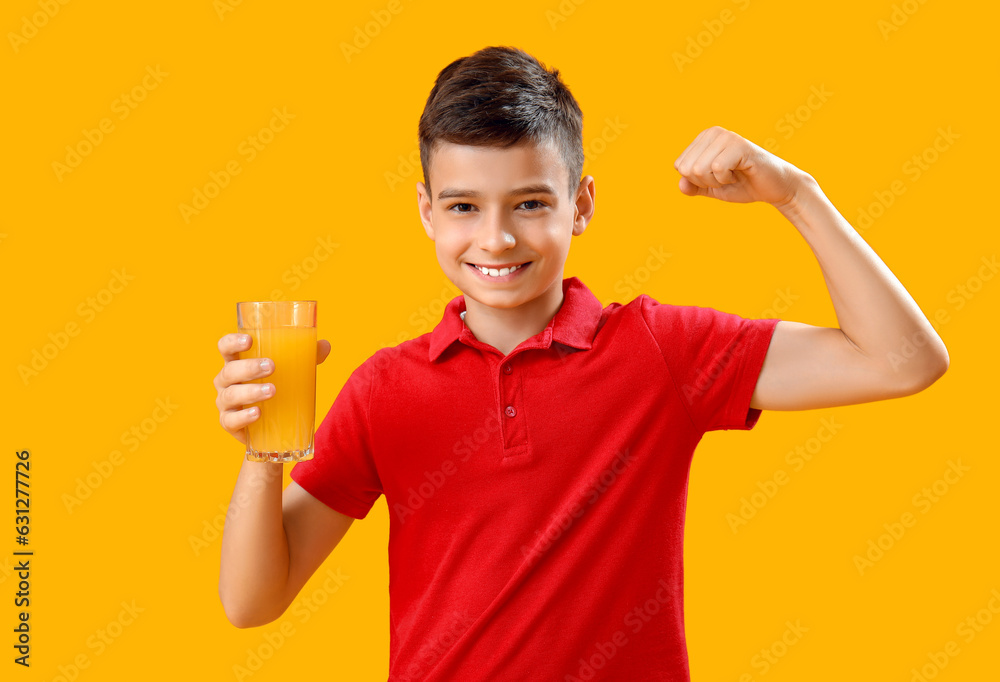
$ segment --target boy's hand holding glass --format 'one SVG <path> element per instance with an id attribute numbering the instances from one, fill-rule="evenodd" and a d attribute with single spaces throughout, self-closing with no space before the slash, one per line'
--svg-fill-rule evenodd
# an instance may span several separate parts
<path id="1" fill-rule="evenodd" d="M 294 462 L 313 458 L 316 368 L 330 353 L 329 341 L 316 339 L 316 301 L 275 302 L 245 302 L 238 304 L 238 334 L 227 334 L 219 340 L 218 347 L 225 363 L 213 381 L 218 393 L 216 403 L 220 413 L 220 423 L 225 430 L 247 447 L 246 456 L 249 461 Z"/>

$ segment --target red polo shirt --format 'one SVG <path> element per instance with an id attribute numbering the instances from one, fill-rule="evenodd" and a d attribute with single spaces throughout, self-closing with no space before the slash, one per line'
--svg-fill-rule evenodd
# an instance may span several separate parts
<path id="1" fill-rule="evenodd" d="M 546 328 L 506 355 L 477 339 L 464 323 L 465 297 L 452 298 L 435 330 L 393 347 L 378 350 L 351 374 L 316 433 L 314 459 L 293 465 L 290 478 L 331 508 L 361 520 L 383 493 L 389 510 L 390 680 L 462 681 L 689 680 L 683 616 L 683 529 L 690 460 L 704 431 L 753 428 L 761 412 L 748 406 L 777 319 L 747 319 L 710 308 L 661 304 L 644 294 L 626 304 L 603 305 L 577 277 L 563 279 L 564 302 Z"/>

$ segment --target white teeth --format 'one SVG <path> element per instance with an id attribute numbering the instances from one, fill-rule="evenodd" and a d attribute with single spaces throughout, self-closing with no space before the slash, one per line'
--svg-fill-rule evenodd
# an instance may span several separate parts
<path id="1" fill-rule="evenodd" d="M 508 268 L 496 269 L 487 268 L 480 266 L 476 266 L 483 274 L 495 277 L 503 277 L 520 268 L 523 265 L 519 265 Z"/>

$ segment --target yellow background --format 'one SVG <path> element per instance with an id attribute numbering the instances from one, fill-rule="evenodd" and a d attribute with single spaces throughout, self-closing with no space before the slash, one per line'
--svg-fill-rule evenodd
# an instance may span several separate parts
<path id="1" fill-rule="evenodd" d="M 689 493 L 685 555 L 687 636 L 693 680 L 907 680 L 952 640 L 961 648 L 936 679 L 978 681 L 998 675 L 1000 613 L 968 643 L 955 627 L 987 606 L 1000 581 L 997 547 L 996 319 L 999 282 L 979 277 L 980 261 L 997 255 L 995 192 L 996 8 L 971 2 L 801 2 L 619 3 L 591 0 L 487 4 L 401 0 L 389 22 L 348 60 L 343 51 L 389 3 L 276 3 L 247 0 L 222 11 L 212 1 L 160 3 L 70 1 L 46 20 L 34 0 L 8 0 L 0 13 L 4 151 L 0 259 L 5 281 L 3 477 L 7 479 L 0 574 L 0 678 L 15 680 L 73 679 L 86 680 L 167 679 L 227 680 L 285 626 L 288 635 L 247 679 L 385 680 L 388 671 L 387 512 L 383 498 L 350 532 L 302 592 L 326 601 L 256 630 L 230 626 L 217 596 L 220 540 L 213 528 L 228 503 L 244 449 L 219 427 L 212 380 L 222 364 L 216 340 L 235 329 L 235 301 L 271 297 L 319 300 L 319 334 L 335 348 L 319 373 L 318 418 L 322 418 L 349 373 L 375 350 L 430 331 L 455 291 L 443 275 L 416 213 L 416 125 L 435 76 L 450 61 L 491 44 L 517 45 L 560 71 L 585 112 L 586 173 L 596 177 L 597 216 L 572 247 L 565 276 L 578 275 L 605 304 L 647 293 L 662 302 L 705 305 L 755 318 L 781 305 L 783 319 L 836 327 L 836 318 L 814 256 L 792 225 L 770 206 L 729 204 L 681 195 L 672 163 L 699 131 L 717 123 L 761 144 L 773 137 L 777 154 L 812 174 L 851 224 L 895 182 L 905 188 L 863 234 L 929 316 L 944 308 L 949 321 L 939 329 L 952 357 L 950 371 L 929 390 L 903 399 L 814 411 L 765 413 L 753 432 L 709 433 L 695 454 Z M 13 452 L 31 450 L 31 669 L 13 665 Z M 725 520 L 780 468 L 790 481 L 736 534 Z M 918 521 L 862 575 L 853 560 L 906 511 Z M 235 159 L 241 172 L 186 223 L 179 208 Z M 971 469 L 923 515 L 912 500 L 959 459 Z M 785 454 L 816 436 L 824 417 L 843 425 L 800 472 L 789 467 Z M 250 161 L 240 145 L 269 124 L 274 107 L 295 117 Z M 765 672 L 754 657 L 780 640 L 789 620 L 810 629 Z M 27 383 L 17 372 L 71 323 L 78 330 Z M 903 169 L 950 126 L 957 137 L 918 178 Z M 113 126 L 70 173 L 53 170 L 106 117 Z M 65 499 L 118 450 L 111 474 L 69 511 Z M 88 297 L 101 296 L 116 270 L 134 278 L 99 311 L 84 315 Z M 96 638 L 121 616 L 124 601 L 144 610 L 101 650 Z M 672 254 L 661 268 L 643 272 L 650 248 Z M 323 590 L 327 568 L 348 577 L 337 591 Z M 177 406 L 163 422 L 153 421 L 158 398 Z M 336 244 L 325 261 L 311 261 L 322 239 Z M 977 278 L 975 295 L 961 300 L 955 288 Z M 819 107 L 809 108 L 812 87 L 831 93 Z M 122 440 L 123 433 L 146 424 L 145 441 Z M 124 119 L 121 96 L 144 96 Z M 147 90 L 142 78 L 159 67 L 161 80 Z M 623 297 L 629 276 L 647 280 Z M 696 55 L 679 69 L 675 52 Z"/>

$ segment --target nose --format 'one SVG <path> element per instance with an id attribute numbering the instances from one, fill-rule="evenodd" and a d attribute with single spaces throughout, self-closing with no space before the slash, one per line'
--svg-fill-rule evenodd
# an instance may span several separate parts
<path id="1" fill-rule="evenodd" d="M 484 216 L 477 230 L 476 239 L 477 246 L 485 252 L 498 253 L 511 249 L 516 245 L 516 237 L 511 227 L 505 219 L 501 212 L 493 212 Z"/>

